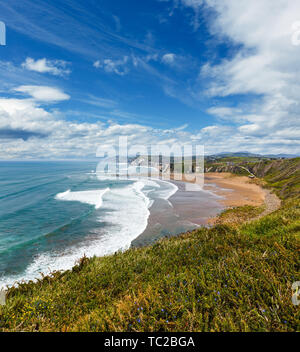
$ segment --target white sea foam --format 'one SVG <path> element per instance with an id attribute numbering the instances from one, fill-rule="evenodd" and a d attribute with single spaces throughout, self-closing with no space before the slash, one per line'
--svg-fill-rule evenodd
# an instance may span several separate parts
<path id="1" fill-rule="evenodd" d="M 103 239 L 106 249 L 112 252 L 122 249 L 123 250 L 128 248 L 133 240 L 146 229 L 149 215 L 150 215 L 149 208 L 151 204 L 150 200 L 142 191 L 145 186 L 145 182 L 138 181 L 129 187 L 112 190 L 109 195 L 109 202 L 108 211 L 100 215 L 98 219 L 112 225 L 107 228 L 107 232 Z"/>
<path id="2" fill-rule="evenodd" d="M 99 230 L 99 237 L 95 240 L 95 233 L 93 233 L 93 240 L 87 240 L 84 245 L 70 247 L 62 252 L 60 251 L 40 254 L 26 269 L 21 275 L 0 279 L 0 287 L 7 285 L 13 285 L 16 281 L 25 280 L 34 280 L 40 277 L 40 273 L 47 274 L 56 270 L 67 270 L 72 268 L 78 259 L 86 255 L 87 257 L 108 255 L 120 250 L 125 250 L 129 248 L 132 241 L 136 238 L 146 229 L 148 222 L 148 218 L 150 214 L 149 209 L 154 201 L 148 196 L 151 191 L 155 191 L 155 196 L 167 200 L 178 190 L 177 186 L 172 183 L 160 180 L 144 178 L 137 178 L 135 182 L 125 187 L 124 186 L 108 188 L 100 190 L 94 190 L 75 192 L 68 190 L 55 196 L 57 200 L 66 201 L 76 201 L 93 205 L 98 209 L 101 207 L 98 217 L 98 221 L 106 225 Z"/>
<path id="3" fill-rule="evenodd" d="M 69 190 L 65 191 L 67 192 L 60 193 L 56 195 L 56 199 L 60 200 L 69 201 L 77 201 L 88 204 L 94 205 L 96 209 L 98 209 L 102 206 L 103 202 L 102 198 L 105 193 L 106 193 L 111 189 L 107 188 L 103 190 L 92 190 L 88 191 L 72 192 Z"/>
<path id="4" fill-rule="evenodd" d="M 98 217 L 99 222 L 105 223 L 107 226 L 101 228 L 98 239 L 88 240 L 83 246 L 71 247 L 63 252 L 44 253 L 39 255 L 26 269 L 22 274 L 8 278 L 0 279 L 0 287 L 7 285 L 13 285 L 16 281 L 25 280 L 34 280 L 40 277 L 40 273 L 47 274 L 56 270 L 67 270 L 72 268 L 77 260 L 85 255 L 88 257 L 109 255 L 119 250 L 125 250 L 129 248 L 133 240 L 146 229 L 150 212 L 151 201 L 142 191 L 146 184 L 140 180 L 126 187 L 115 188 L 103 190 L 76 192 L 67 191 L 57 195 L 56 199 L 67 201 L 78 201 L 99 206 L 102 199 L 103 194 L 107 192 L 103 206 Z"/>
<path id="5" fill-rule="evenodd" d="M 178 191 L 178 187 L 173 183 L 167 181 L 159 180 L 159 182 L 161 182 L 167 186 L 162 190 L 159 191 L 159 196 L 164 199 L 167 200 Z"/>

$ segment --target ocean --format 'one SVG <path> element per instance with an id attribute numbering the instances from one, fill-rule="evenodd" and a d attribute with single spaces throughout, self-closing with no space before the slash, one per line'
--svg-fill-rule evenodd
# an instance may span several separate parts
<path id="1" fill-rule="evenodd" d="M 144 237 L 149 241 L 152 231 L 157 238 L 167 233 L 174 234 L 198 227 L 202 223 L 189 219 L 185 215 L 180 213 L 180 184 L 172 182 L 142 178 L 130 180 L 120 180 L 98 177 L 96 173 L 97 162 L 0 162 L 0 287 L 24 280 L 33 280 L 52 271 L 71 269 L 76 261 L 85 255 L 89 257 L 106 255 L 129 248 L 133 242 Z M 184 205 L 193 204 L 196 196 L 203 207 L 204 213 L 210 203 L 211 210 L 208 215 L 213 215 L 220 210 L 215 195 L 210 192 L 200 191 L 184 197 Z M 156 214 L 164 214 L 164 220 L 160 220 L 160 230 L 157 231 L 157 218 Z M 179 203 L 172 204 L 172 198 L 176 199 L 176 193 Z M 151 217 L 151 209 L 155 210 Z M 196 210 L 201 212 L 201 207 Z"/>

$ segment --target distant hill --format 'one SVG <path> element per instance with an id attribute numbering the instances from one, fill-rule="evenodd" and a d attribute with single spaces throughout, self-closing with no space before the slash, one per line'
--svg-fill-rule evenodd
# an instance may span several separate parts
<path id="1" fill-rule="evenodd" d="M 242 152 L 244 151 L 240 152 L 226 152 L 209 155 L 207 156 L 210 157 L 218 157 L 216 158 L 223 157 L 221 158 L 228 157 L 246 157 L 269 158 L 295 158 L 299 156 L 300 156 L 300 154 L 256 154 L 248 152 Z"/>
<path id="2" fill-rule="evenodd" d="M 250 152 L 221 152 L 223 153 L 219 153 L 211 155 L 209 156 L 220 157 L 262 157 L 262 155 L 258 154 L 248 153 Z"/>
<path id="3" fill-rule="evenodd" d="M 275 158 L 285 158 L 289 159 L 299 157 L 300 155 L 298 154 L 292 155 L 294 154 L 271 154 L 269 155 L 265 155 L 266 157 Z"/>

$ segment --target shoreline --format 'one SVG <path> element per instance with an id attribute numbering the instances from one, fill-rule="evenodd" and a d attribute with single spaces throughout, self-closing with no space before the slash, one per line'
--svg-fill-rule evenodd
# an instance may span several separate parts
<path id="1" fill-rule="evenodd" d="M 257 220 L 277 210 L 281 207 L 281 200 L 272 191 L 254 183 L 246 176 L 240 176 L 229 173 L 206 173 L 206 184 L 208 189 L 211 184 L 217 185 L 217 194 L 222 195 L 226 194 L 222 202 L 226 209 L 231 209 L 245 206 L 260 207 L 264 207 L 264 210 L 258 215 L 248 220 L 247 222 Z M 209 220 L 209 225 L 214 225 L 218 223 L 219 216 L 213 217 Z M 228 192 L 229 189 L 232 192 Z"/>
<path id="2" fill-rule="evenodd" d="M 216 216 L 224 209 L 224 205 L 220 204 L 218 201 L 221 197 L 209 190 L 199 188 L 195 191 L 186 190 L 186 183 L 182 181 L 168 180 L 167 182 L 174 184 L 178 190 L 170 198 L 166 199 L 156 198 L 153 203 L 150 209 L 150 213 L 146 229 L 135 239 L 131 243 L 131 247 L 140 247 L 154 243 L 157 240 L 164 237 L 175 236 L 187 232 L 192 231 L 198 228 L 209 224 L 209 220 L 212 216 Z"/>
<path id="3" fill-rule="evenodd" d="M 264 206 L 265 208 L 263 212 L 258 216 L 250 220 L 256 220 L 277 210 L 281 207 L 281 201 L 279 197 L 269 189 L 264 188 L 260 185 L 254 183 L 246 176 L 239 176 L 232 174 L 228 173 L 224 173 L 222 178 L 221 174 L 212 173 L 208 173 L 206 180 L 208 184 L 214 183 L 218 186 L 225 187 L 230 187 L 229 189 L 234 192 L 227 193 L 227 197 L 225 197 L 224 201 L 220 201 L 226 206 L 226 209 L 244 206 L 249 205 L 249 206 L 258 207 Z M 217 192 L 222 196 L 222 190 Z"/>
<path id="4" fill-rule="evenodd" d="M 260 185 L 255 183 L 248 176 L 241 176 L 230 173 L 224 173 L 212 172 L 204 174 L 204 185 L 203 189 L 214 191 L 219 196 L 223 198 L 218 201 L 227 209 L 230 209 L 238 207 L 248 206 L 257 207 L 265 207 L 261 214 L 251 219 L 251 220 L 256 220 L 277 210 L 281 207 L 281 201 L 279 197 L 269 189 L 264 188 Z M 215 225 L 220 214 L 215 217 L 211 217 L 208 222 L 211 225 Z"/>
<path id="5" fill-rule="evenodd" d="M 277 197 L 269 191 L 251 182 L 249 178 L 244 176 L 238 176 L 227 173 L 209 173 L 205 175 L 204 187 L 202 191 L 190 192 L 184 190 L 184 185 L 188 180 L 180 181 L 168 180 L 179 188 L 168 200 L 159 199 L 150 208 L 150 214 L 148 218 L 148 223 L 144 231 L 137 236 L 131 243 L 129 247 L 142 247 L 153 244 L 159 239 L 165 237 L 170 237 L 189 232 L 201 227 L 210 227 L 215 224 L 220 214 L 225 210 L 231 207 L 247 205 L 258 206 L 265 204 L 267 199 L 269 200 Z M 275 204 L 272 209 L 273 211 L 279 208 L 278 204 L 275 199 Z M 174 210 L 171 214 L 167 205 L 169 203 Z M 271 212 L 267 209 L 260 215 L 263 216 Z"/>
<path id="6" fill-rule="evenodd" d="M 273 195 L 275 202 L 278 201 L 274 208 L 279 205 L 280 206 L 281 201 L 274 193 L 251 181 L 250 177 L 237 175 L 227 172 L 212 172 L 204 174 L 204 180 L 203 191 L 211 191 L 220 197 L 220 203 L 227 208 L 234 207 L 245 206 L 247 205 L 257 207 L 264 205 L 266 203 L 266 199 Z M 184 174 L 182 182 L 196 184 L 198 182 L 193 182 L 186 179 Z M 196 177 L 198 174 L 195 174 Z"/>
<path id="7" fill-rule="evenodd" d="M 229 173 L 205 173 L 204 178 L 204 183 L 202 191 L 192 192 L 182 190 L 186 183 L 196 183 L 187 180 L 183 174 L 183 181 L 177 181 L 173 179 L 167 181 L 177 184 L 178 190 L 169 200 L 172 204 L 174 211 L 173 217 L 167 217 L 168 210 L 166 206 L 157 201 L 154 207 L 150 208 L 150 214 L 147 227 L 136 239 L 132 241 L 131 247 L 140 247 L 151 244 L 160 238 L 167 236 L 175 236 L 179 234 L 188 232 L 199 227 L 210 227 L 216 224 L 221 213 L 228 209 L 245 206 L 260 207 L 265 207 L 261 214 L 255 218 L 250 220 L 254 220 L 266 215 L 280 208 L 281 202 L 279 198 L 269 190 L 251 181 L 249 177 L 245 176 L 241 176 Z M 177 218 L 181 218 L 182 222 L 190 223 L 190 227 L 180 230 L 180 226 L 176 228 Z M 202 181 L 200 177 L 199 184 Z"/>
<path id="8" fill-rule="evenodd" d="M 247 176 L 240 176 L 229 173 L 205 173 L 205 182 L 204 189 L 209 189 L 210 191 L 211 187 L 217 186 L 215 189 L 217 195 L 224 197 L 221 201 L 226 208 L 231 207 L 243 206 L 247 205 L 254 206 L 262 206 L 265 202 L 267 190 L 256 184 L 251 181 Z"/>
<path id="9" fill-rule="evenodd" d="M 194 191 L 185 190 L 186 183 L 196 183 L 189 181 L 183 174 L 182 181 L 174 180 L 182 175 L 175 175 L 171 180 L 164 178 L 162 180 L 175 184 L 179 190 L 166 202 L 157 199 L 150 209 L 150 213 L 146 229 L 135 239 L 131 243 L 131 247 L 140 247 L 151 244 L 163 237 L 174 236 L 202 227 L 209 227 L 215 224 L 219 216 L 224 210 L 241 206 L 249 206 L 260 207 L 267 204 L 267 200 L 277 197 L 269 191 L 254 183 L 247 176 L 240 176 L 228 173 L 206 173 L 204 176 L 204 185 L 202 189 Z M 197 184 L 201 184 L 202 179 L 200 176 Z M 270 212 L 264 212 L 263 216 Z M 171 207 L 167 203 L 171 203 Z M 275 206 L 276 210 L 279 207 Z"/>
<path id="10" fill-rule="evenodd" d="M 253 183 L 249 177 L 237 175 L 227 172 L 210 172 L 204 174 L 204 179 L 203 190 L 212 192 L 223 199 L 220 201 L 225 208 L 232 207 L 243 206 L 247 205 L 254 206 L 262 206 L 269 192 L 268 190 L 255 183 Z M 183 176 L 174 174 L 170 180 L 172 182 L 176 176 L 183 178 L 180 182 L 196 184 L 201 184 L 201 182 L 194 182 L 190 181 Z M 202 178 L 202 174 L 193 174 L 199 177 L 200 181 Z"/>

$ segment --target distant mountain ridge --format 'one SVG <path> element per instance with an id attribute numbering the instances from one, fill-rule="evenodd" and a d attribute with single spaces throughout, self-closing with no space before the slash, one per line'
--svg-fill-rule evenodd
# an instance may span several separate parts
<path id="1" fill-rule="evenodd" d="M 300 152 L 299 154 L 258 154 L 248 152 L 244 152 L 242 151 L 240 152 L 225 152 L 214 154 L 208 155 L 208 157 L 258 157 L 277 158 L 295 158 L 299 156 L 300 156 Z"/>

